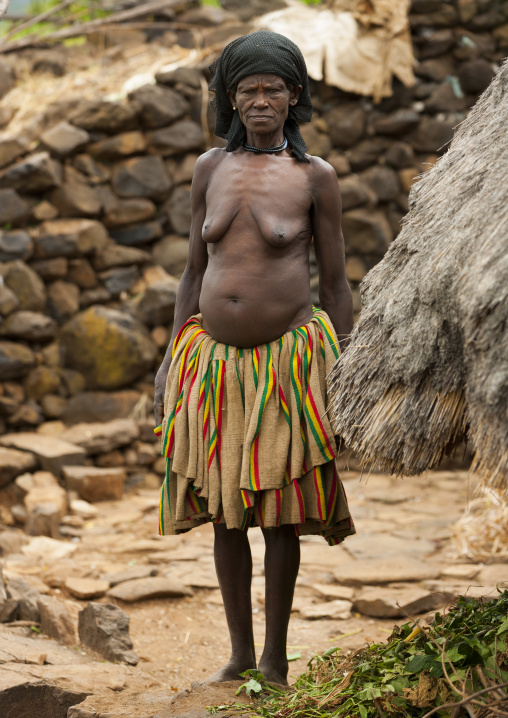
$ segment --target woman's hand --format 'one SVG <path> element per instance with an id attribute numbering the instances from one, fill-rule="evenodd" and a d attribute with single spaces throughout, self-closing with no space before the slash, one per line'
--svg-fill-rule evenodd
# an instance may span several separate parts
<path id="1" fill-rule="evenodd" d="M 169 367 L 163 364 L 157 373 L 155 379 L 154 406 L 155 426 L 157 427 L 162 423 L 164 415 L 164 398 L 167 378 Z"/>

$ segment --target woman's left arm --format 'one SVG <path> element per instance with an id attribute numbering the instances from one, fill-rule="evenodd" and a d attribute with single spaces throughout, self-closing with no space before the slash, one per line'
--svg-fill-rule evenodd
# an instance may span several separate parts
<path id="1" fill-rule="evenodd" d="M 312 158 L 313 172 L 312 190 L 313 194 L 312 221 L 314 245 L 319 272 L 319 296 L 321 307 L 329 316 L 337 335 L 342 350 L 347 346 L 353 326 L 353 314 L 351 290 L 346 277 L 345 268 L 345 253 L 344 240 L 341 228 L 341 217 L 342 205 L 337 178 L 335 171 L 329 164 L 318 158 Z"/>

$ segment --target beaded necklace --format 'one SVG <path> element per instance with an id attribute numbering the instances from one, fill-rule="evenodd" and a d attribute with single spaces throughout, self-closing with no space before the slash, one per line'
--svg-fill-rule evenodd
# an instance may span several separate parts
<path id="1" fill-rule="evenodd" d="M 268 148 L 260 148 L 243 144 L 243 148 L 244 150 L 258 154 L 264 153 L 269 154 L 279 152 L 284 150 L 288 145 L 288 141 L 285 137 L 283 141 L 280 145 L 274 147 Z"/>

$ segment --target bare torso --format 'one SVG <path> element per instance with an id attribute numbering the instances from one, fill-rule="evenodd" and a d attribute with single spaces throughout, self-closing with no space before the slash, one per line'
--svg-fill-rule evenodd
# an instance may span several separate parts
<path id="1" fill-rule="evenodd" d="M 199 304 L 205 328 L 217 341 L 241 347 L 249 347 L 273 341 L 288 331 L 309 322 L 312 314 L 309 283 L 309 247 L 312 235 L 311 211 L 312 199 L 309 183 L 309 165 L 297 162 L 290 156 L 253 155 L 244 151 L 233 153 L 219 151 L 221 155 L 209 179 L 206 195 L 205 218 L 202 227 L 202 238 L 207 243 L 208 263 L 202 282 Z"/>

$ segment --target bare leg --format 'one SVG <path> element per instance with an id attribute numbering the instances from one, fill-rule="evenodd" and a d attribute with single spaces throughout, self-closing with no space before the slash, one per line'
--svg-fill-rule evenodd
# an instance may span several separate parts
<path id="1" fill-rule="evenodd" d="M 287 684 L 288 663 L 287 658 L 287 633 L 296 580 L 298 574 L 300 561 L 300 549 L 299 538 L 295 533 L 293 525 L 287 525 L 276 528 L 263 530 L 266 545 L 265 564 L 265 577 L 266 587 L 265 600 L 266 626 L 265 645 L 259 664 L 259 669 L 269 682 Z"/>
<path id="2" fill-rule="evenodd" d="M 228 529 L 222 524 L 214 524 L 215 535 L 214 554 L 216 570 L 225 610 L 232 647 L 232 654 L 228 663 L 205 682 L 239 680 L 239 674 L 256 665 L 252 620 L 251 585 L 252 577 L 252 558 L 246 530 Z"/>

